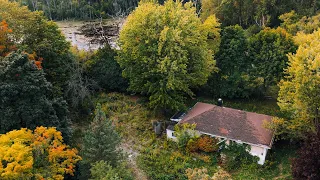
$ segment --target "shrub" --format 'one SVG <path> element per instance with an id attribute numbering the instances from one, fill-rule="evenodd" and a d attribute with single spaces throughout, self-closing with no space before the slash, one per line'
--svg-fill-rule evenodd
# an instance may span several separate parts
<path id="1" fill-rule="evenodd" d="M 193 169 L 189 168 L 186 170 L 186 174 L 188 178 L 188 180 L 209 180 L 212 178 L 207 174 L 208 172 L 206 168 L 198 169 L 200 168 L 197 168 Z"/>
<path id="2" fill-rule="evenodd" d="M 245 165 L 249 165 L 257 162 L 259 157 L 253 156 L 249 153 L 250 149 L 251 149 L 249 145 L 241 144 L 239 144 L 235 142 L 230 141 L 229 145 L 226 146 L 222 153 L 223 153 L 223 162 L 222 166 L 227 170 L 229 171 L 238 169 L 240 166 Z"/>
<path id="3" fill-rule="evenodd" d="M 218 141 L 218 140 L 207 135 L 203 135 L 198 139 L 198 143 L 199 149 L 205 152 L 214 152 L 218 150 L 219 146 L 217 145 Z"/>
<path id="4" fill-rule="evenodd" d="M 212 180 L 230 180 L 232 179 L 230 174 L 224 170 L 219 166 L 217 172 L 213 175 Z"/>
<path id="5" fill-rule="evenodd" d="M 194 139 L 196 138 L 192 139 L 189 139 L 189 140 L 186 147 L 186 151 L 189 152 L 195 152 L 199 150 L 198 141 L 198 139 Z"/>
<path id="6" fill-rule="evenodd" d="M 186 124 L 188 123 L 181 125 L 176 125 L 175 127 L 176 135 L 177 133 L 178 146 L 180 150 L 188 150 L 187 146 L 190 140 L 196 138 L 197 138 L 196 133 L 194 130 L 195 129 L 195 125 L 193 124 Z M 191 144 L 190 145 L 191 147 Z"/>

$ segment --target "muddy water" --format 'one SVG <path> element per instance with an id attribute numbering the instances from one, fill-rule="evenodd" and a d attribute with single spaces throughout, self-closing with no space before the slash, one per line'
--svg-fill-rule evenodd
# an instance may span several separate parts
<path id="1" fill-rule="evenodd" d="M 124 19 L 117 19 L 115 20 L 103 20 L 102 24 L 98 21 L 60 21 L 56 22 L 62 32 L 65 36 L 67 40 L 71 42 L 72 46 L 77 46 L 79 49 L 88 51 L 95 50 L 103 46 L 106 41 L 110 44 L 112 48 L 118 49 L 117 43 L 120 27 L 121 29 Z"/>

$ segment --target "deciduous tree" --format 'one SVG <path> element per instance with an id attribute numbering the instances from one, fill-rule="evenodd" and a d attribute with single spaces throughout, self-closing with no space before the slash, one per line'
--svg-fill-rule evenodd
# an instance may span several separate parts
<path id="1" fill-rule="evenodd" d="M 205 88 L 212 94 L 216 96 L 222 97 L 235 98 L 246 98 L 252 95 L 255 89 L 259 84 L 255 82 L 255 79 L 250 77 L 249 72 L 251 68 L 251 64 L 249 58 L 247 54 L 248 48 L 248 43 L 247 38 L 244 31 L 241 26 L 238 25 L 234 26 L 230 26 L 223 28 L 221 35 L 221 41 L 219 50 L 216 56 L 217 62 L 217 67 L 219 68 L 219 72 L 210 77 L 208 81 L 208 86 Z"/>
<path id="2" fill-rule="evenodd" d="M 315 131 L 316 127 L 319 126 L 320 112 L 320 55 L 320 32 L 319 30 L 309 35 L 300 33 L 296 38 L 296 42 L 300 44 L 296 54 L 288 54 L 289 62 L 289 66 L 285 70 L 285 78 L 279 83 L 280 88 L 278 100 L 278 104 L 281 110 L 287 114 L 287 118 L 274 121 L 275 125 L 274 127 L 288 134 L 293 138 L 305 138 L 305 134 L 309 132 Z"/>
<path id="3" fill-rule="evenodd" d="M 283 76 L 283 69 L 287 67 L 288 58 L 287 55 L 289 53 L 296 52 L 296 46 L 291 35 L 287 33 L 284 29 L 280 28 L 274 29 L 267 28 L 250 38 L 249 47 L 249 54 L 253 68 L 251 68 L 251 76 L 263 78 L 263 84 L 264 92 L 266 92 L 270 86 L 276 85 L 280 81 Z"/>
<path id="4" fill-rule="evenodd" d="M 14 43 L 12 41 L 9 37 L 8 34 L 9 36 L 12 32 L 12 29 L 9 28 L 7 22 L 4 20 L 0 22 L 0 56 L 5 56 L 10 52 L 15 49 Z"/>
<path id="5" fill-rule="evenodd" d="M 35 128 L 34 132 L 28 129 L 14 130 L 0 136 L 0 174 L 1 178 L 8 179 L 63 179 L 65 174 L 73 175 L 74 171 L 75 165 L 82 158 L 77 155 L 77 149 L 72 149 L 63 143 L 63 139 L 60 132 L 53 128 L 40 127 Z"/>
<path id="6" fill-rule="evenodd" d="M 119 54 L 118 62 L 123 69 L 123 76 L 129 80 L 129 90 L 150 96 L 150 106 L 154 108 L 178 109 L 184 106 L 185 95 L 194 96 L 190 88 L 205 84 L 214 67 L 213 53 L 209 49 L 207 42 L 209 33 L 214 27 L 207 24 L 202 24 L 196 13 L 196 10 L 191 3 L 184 4 L 170 0 L 161 5 L 149 2 L 141 3 L 138 8 L 129 15 L 125 24 L 120 34 L 120 44 L 121 50 Z M 207 21 L 211 23 L 217 21 Z"/>

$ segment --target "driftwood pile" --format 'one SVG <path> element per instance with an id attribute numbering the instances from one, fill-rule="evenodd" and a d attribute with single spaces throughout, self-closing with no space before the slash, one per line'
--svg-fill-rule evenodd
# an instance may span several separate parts
<path id="1" fill-rule="evenodd" d="M 91 43 L 102 43 L 102 44 L 107 42 L 113 38 L 117 38 L 119 34 L 120 28 L 118 24 L 104 25 L 101 23 L 94 22 L 90 22 L 82 26 L 78 29 L 80 33 L 79 34 L 92 38 Z"/>

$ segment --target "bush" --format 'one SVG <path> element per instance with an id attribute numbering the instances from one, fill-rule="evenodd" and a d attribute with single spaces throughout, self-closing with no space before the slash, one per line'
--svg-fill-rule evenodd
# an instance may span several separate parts
<path id="1" fill-rule="evenodd" d="M 198 143 L 199 149 L 205 152 L 214 152 L 218 150 L 219 146 L 217 143 L 218 143 L 218 140 L 207 135 L 203 135 L 198 139 Z"/>
<path id="2" fill-rule="evenodd" d="M 230 141 L 229 146 L 228 144 L 222 152 L 223 157 L 223 161 L 222 165 L 225 169 L 229 171 L 238 169 L 240 166 L 245 165 L 249 165 L 255 163 L 257 163 L 259 157 L 253 156 L 249 153 L 250 149 L 251 149 L 249 145 L 243 144 L 239 144 L 235 142 Z"/>
<path id="3" fill-rule="evenodd" d="M 186 147 L 186 151 L 189 152 L 195 152 L 199 150 L 198 141 L 198 139 L 189 139 L 189 140 Z"/>
<path id="4" fill-rule="evenodd" d="M 207 180 L 211 179 L 209 175 L 207 174 L 208 172 L 206 168 L 202 168 L 202 169 L 197 168 L 193 169 L 189 168 L 186 170 L 186 174 L 188 178 L 188 180 Z"/>
<path id="5" fill-rule="evenodd" d="M 197 138 L 196 136 L 196 132 L 194 131 L 195 127 L 195 125 L 193 124 L 189 124 L 185 123 L 187 124 L 177 125 L 175 127 L 175 131 L 177 135 L 178 142 L 178 146 L 180 150 L 187 150 L 188 152 L 188 148 L 187 146 L 189 142 L 192 138 L 193 139 Z M 196 143 L 194 142 L 190 142 L 191 143 Z M 191 146 L 191 144 L 188 145 Z M 191 148 L 190 146 L 189 148 Z"/>
<path id="6" fill-rule="evenodd" d="M 133 179 L 132 176 L 132 175 L 128 170 L 123 164 L 120 164 L 116 167 L 112 167 L 111 165 L 104 161 L 98 161 L 92 165 L 91 169 L 90 169 L 92 177 L 90 180 L 120 180 L 124 179 L 125 180 L 129 180 Z"/>

